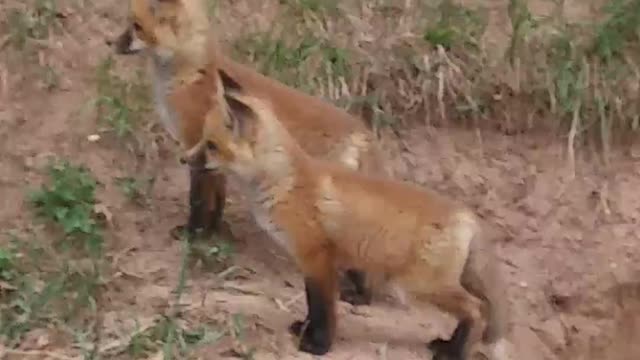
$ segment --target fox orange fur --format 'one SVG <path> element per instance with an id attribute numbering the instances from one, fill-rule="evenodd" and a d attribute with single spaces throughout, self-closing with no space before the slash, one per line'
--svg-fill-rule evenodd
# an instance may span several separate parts
<path id="1" fill-rule="evenodd" d="M 211 97 L 217 90 L 216 86 L 217 68 L 222 69 L 248 92 L 271 103 L 279 119 L 309 154 L 341 162 L 347 166 L 368 173 L 388 173 L 383 164 L 372 134 L 365 126 L 363 122 L 344 111 L 318 98 L 310 96 L 262 75 L 249 67 L 234 61 L 220 52 L 201 0 L 130 0 L 129 25 L 113 44 L 117 53 L 128 54 L 146 50 L 151 55 L 156 111 L 164 128 L 186 147 L 193 147 L 202 136 L 203 121 L 207 113 L 218 113 L 216 99 Z M 190 206 L 189 220 L 186 227 L 189 233 L 195 233 L 198 228 L 208 232 L 217 230 L 222 217 L 226 195 L 226 177 L 218 171 L 208 171 L 203 169 L 204 158 L 200 154 L 191 165 Z M 350 270 L 346 273 L 356 289 L 344 293 L 344 299 L 352 303 L 369 303 L 371 295 L 365 284 L 364 274 L 355 270 Z"/>
<path id="2" fill-rule="evenodd" d="M 418 308 L 430 303 L 454 315 L 459 322 L 450 340 L 437 339 L 429 343 L 436 359 L 467 359 L 473 346 L 483 340 L 494 343 L 503 337 L 506 311 L 500 302 L 500 281 L 495 266 L 491 244 L 481 236 L 479 219 L 467 208 L 435 193 L 407 183 L 361 173 L 342 165 L 309 156 L 281 123 L 276 112 L 267 101 L 248 94 L 228 75 L 220 71 L 217 101 L 226 114 L 210 113 L 205 121 L 202 139 L 184 155 L 188 163 L 205 148 L 207 168 L 225 171 L 245 188 L 257 223 L 292 255 L 304 276 L 308 310 L 306 320 L 292 323 L 290 330 L 301 337 L 300 350 L 319 355 L 327 353 L 331 348 L 336 326 L 335 294 L 337 290 L 337 270 L 346 267 L 358 268 L 385 278 Z"/>

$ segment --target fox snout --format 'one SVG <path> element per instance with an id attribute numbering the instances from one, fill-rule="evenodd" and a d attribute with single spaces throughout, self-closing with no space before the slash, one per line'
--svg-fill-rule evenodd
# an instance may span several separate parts
<path id="1" fill-rule="evenodd" d="M 132 27 L 128 27 L 114 40 L 107 40 L 107 45 L 113 47 L 116 54 L 127 55 L 133 54 L 137 53 L 145 47 L 143 42 L 135 36 Z"/>

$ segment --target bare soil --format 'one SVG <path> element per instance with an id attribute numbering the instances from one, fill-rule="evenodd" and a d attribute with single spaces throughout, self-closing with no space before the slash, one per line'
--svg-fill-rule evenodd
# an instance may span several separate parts
<path id="1" fill-rule="evenodd" d="M 580 150 L 574 175 L 566 164 L 566 140 L 545 134 L 505 135 L 487 131 L 419 126 L 402 131 L 400 138 L 385 133 L 382 139 L 392 165 L 401 178 L 429 186 L 466 202 L 504 234 L 500 239 L 500 256 L 509 286 L 506 294 L 513 309 L 510 334 L 521 359 L 591 359 L 632 360 L 640 353 L 640 245 L 640 160 L 616 154 L 605 167 L 594 151 Z M 33 214 L 25 200 L 25 192 L 44 181 L 43 167 L 49 155 L 87 165 L 102 184 L 97 198 L 113 214 L 108 234 L 108 252 L 113 266 L 103 295 L 104 317 L 102 341 L 106 345 L 133 332 L 135 319 L 143 327 L 165 311 L 176 283 L 181 256 L 180 243 L 171 238 L 168 230 L 186 220 L 188 179 L 186 169 L 176 161 L 175 147 L 158 129 L 150 131 L 147 159 L 139 159 L 107 133 L 99 142 L 87 142 L 87 136 L 98 131 L 92 111 L 81 111 L 96 89 L 92 78 L 96 64 L 111 52 L 103 40 L 119 31 L 125 8 L 105 1 L 98 4 L 91 14 L 66 14 L 64 32 L 40 50 L 35 59 L 55 67 L 61 78 L 59 89 L 47 90 L 30 71 L 32 64 L 19 62 L 17 52 L 0 59 L 0 226 L 4 231 L 33 229 Z M 239 346 L 256 347 L 255 359 L 312 359 L 309 355 L 295 351 L 294 339 L 285 331 L 290 322 L 305 315 L 303 289 L 299 274 L 287 256 L 258 229 L 244 210 L 239 194 L 232 192 L 226 216 L 236 248 L 232 271 L 222 278 L 196 265 L 190 267 L 181 320 L 188 324 L 226 324 L 234 313 L 244 314 L 248 332 L 242 345 L 227 336 L 213 345 L 202 346 L 195 354 L 203 359 L 232 359 Z M 354 307 L 341 302 L 338 338 L 327 359 L 430 359 L 424 343 L 441 334 L 447 336 L 454 324 L 448 316 L 434 311 L 422 315 L 388 301 L 378 300 L 371 306 Z M 114 177 L 146 172 L 157 176 L 146 209 L 131 204 L 114 184 Z M 48 351 L 58 354 L 77 354 L 68 344 L 61 344 L 45 329 L 29 335 L 19 349 Z M 142 59 L 118 58 L 118 67 L 124 72 L 143 66 Z M 248 11 L 255 2 L 235 6 L 230 13 Z M 44 335 L 52 339 L 44 343 L 30 340 Z"/>

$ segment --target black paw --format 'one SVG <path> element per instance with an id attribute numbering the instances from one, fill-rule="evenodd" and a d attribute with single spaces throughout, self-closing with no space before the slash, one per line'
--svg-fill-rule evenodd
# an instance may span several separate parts
<path id="1" fill-rule="evenodd" d="M 470 329 L 470 322 L 463 320 L 457 326 L 449 340 L 437 339 L 432 341 L 428 344 L 428 348 L 433 352 L 433 360 L 465 360 L 465 345 L 467 341 Z"/>
<path id="2" fill-rule="evenodd" d="M 314 329 L 308 321 L 298 321 L 294 321 L 290 326 L 289 330 L 292 334 L 300 339 L 298 348 L 300 351 L 309 353 L 313 355 L 324 355 L 330 350 L 331 344 L 328 333 Z"/>
<path id="3" fill-rule="evenodd" d="M 438 339 L 432 341 L 428 344 L 428 348 L 433 354 L 432 360 L 465 360 L 461 349 L 456 347 L 450 341 L 439 339 Z"/>
<path id="4" fill-rule="evenodd" d="M 340 291 L 340 300 L 348 303 L 355 306 L 360 305 L 370 305 L 372 298 L 371 294 L 359 292 L 352 288 L 343 287 Z"/>
<path id="5" fill-rule="evenodd" d="M 340 280 L 340 300 L 344 301 L 352 305 L 370 305 L 372 300 L 372 291 L 367 286 L 365 279 L 365 273 L 361 271 L 353 269 L 349 269 L 343 273 L 343 275 Z"/>

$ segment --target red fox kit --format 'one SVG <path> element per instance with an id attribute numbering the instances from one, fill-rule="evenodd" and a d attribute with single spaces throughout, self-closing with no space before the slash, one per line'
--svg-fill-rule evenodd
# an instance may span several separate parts
<path id="1" fill-rule="evenodd" d="M 271 103 L 277 116 L 291 134 L 311 156 L 316 156 L 338 161 L 354 169 L 370 173 L 386 172 L 381 161 L 380 153 L 370 132 L 360 120 L 326 102 L 293 89 L 260 74 L 249 67 L 233 61 L 218 51 L 216 40 L 211 31 L 202 0 L 131 0 L 128 26 L 114 43 L 115 51 L 121 54 L 130 54 L 145 50 L 151 57 L 156 111 L 163 127 L 186 147 L 192 147 L 201 139 L 204 117 L 207 112 L 217 113 L 217 102 L 211 95 L 217 91 L 216 86 L 217 68 L 222 69 L 249 93 Z M 190 178 L 190 213 L 186 228 L 190 234 L 201 228 L 206 233 L 216 230 L 222 217 L 226 195 L 226 179 L 220 172 L 203 169 L 204 157 L 200 154 L 191 165 Z M 349 269 L 346 274 L 356 288 L 343 294 L 343 299 L 353 303 L 368 303 L 372 295 L 365 285 L 364 273 Z"/>
<path id="2" fill-rule="evenodd" d="M 459 322 L 450 340 L 436 339 L 429 344 L 435 359 L 467 359 L 472 346 L 482 341 L 492 343 L 502 338 L 506 319 L 500 301 L 498 274 L 492 271 L 494 263 L 490 244 L 479 236 L 479 221 L 470 210 L 436 194 L 410 184 L 364 174 L 341 165 L 310 157 L 282 125 L 268 102 L 245 93 L 234 80 L 221 71 L 217 100 L 225 115 L 209 114 L 205 121 L 202 139 L 184 155 L 187 162 L 205 148 L 206 166 L 211 169 L 222 169 L 244 186 L 250 200 L 253 215 L 262 228 L 292 255 L 304 276 L 308 312 L 305 320 L 292 323 L 290 331 L 301 337 L 299 349 L 317 355 L 327 354 L 331 347 L 336 326 L 335 297 L 337 290 L 337 269 L 347 267 L 362 269 L 368 273 L 380 275 L 401 290 L 409 301 L 418 307 L 431 303 L 455 316 Z"/>

